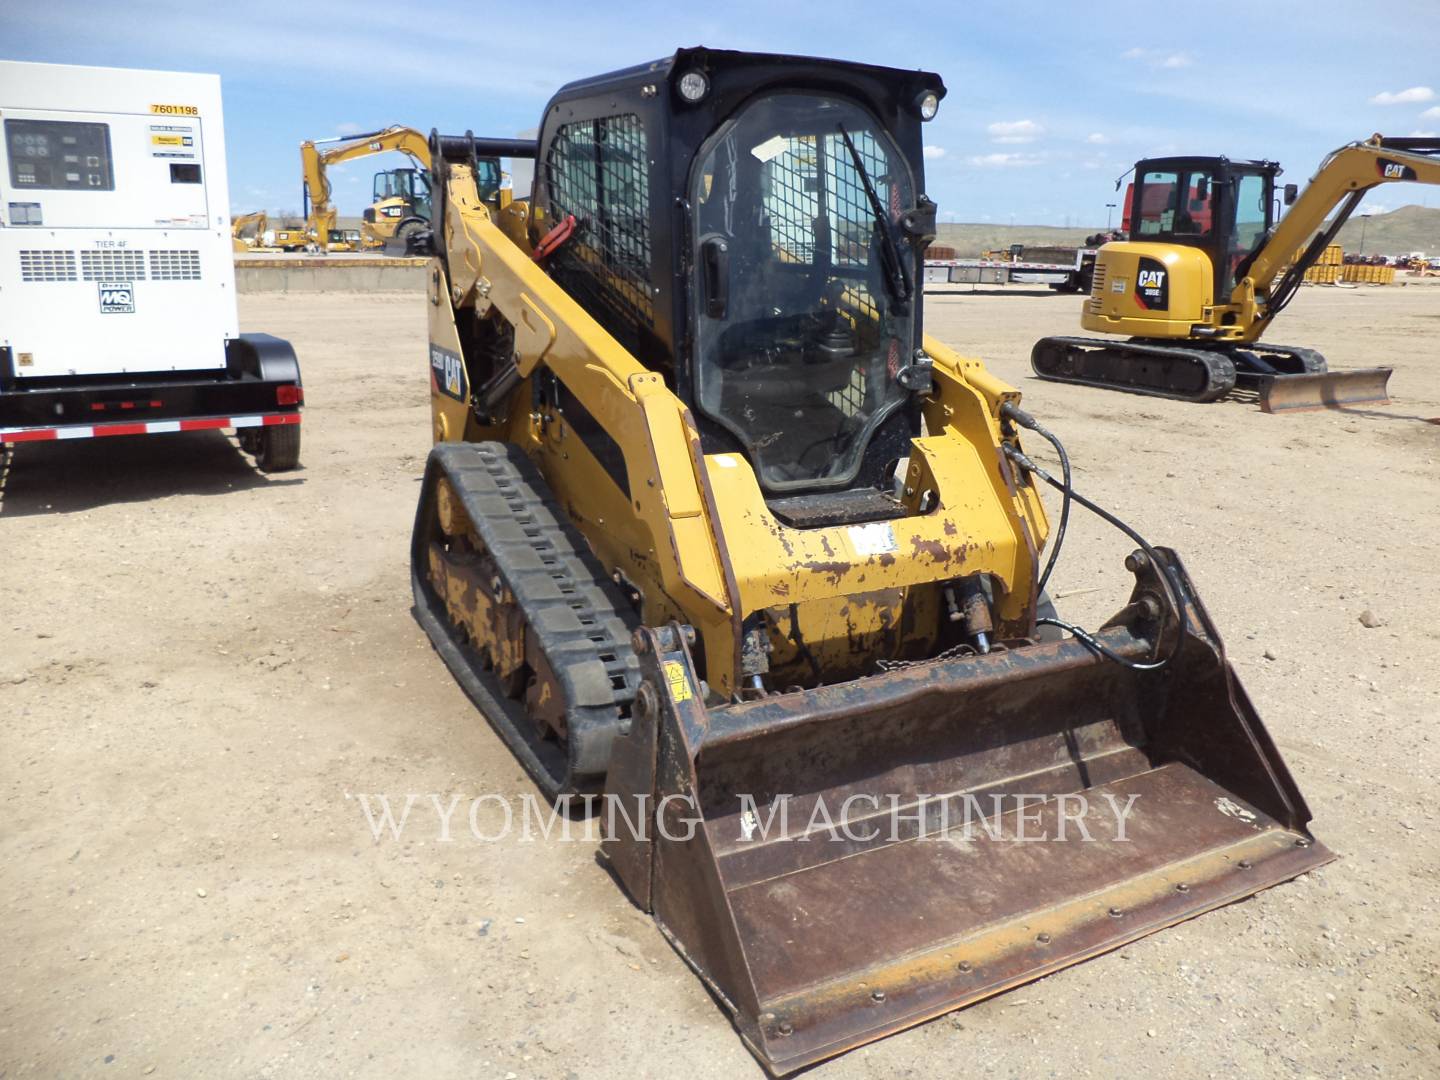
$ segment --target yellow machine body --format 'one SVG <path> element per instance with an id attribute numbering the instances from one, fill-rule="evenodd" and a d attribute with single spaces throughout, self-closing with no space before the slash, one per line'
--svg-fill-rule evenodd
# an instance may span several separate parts
<path id="1" fill-rule="evenodd" d="M 352 245 L 336 246 L 330 238 L 336 227 L 337 212 L 333 203 L 328 171 L 331 167 L 360 158 L 395 150 L 410 157 L 419 169 L 428 170 L 431 162 L 428 141 L 422 132 L 402 126 L 393 126 L 379 131 L 327 140 L 307 140 L 301 144 L 301 166 L 309 245 L 321 251 L 354 249 Z M 362 248 L 379 247 L 393 237 L 401 223 L 414 217 L 408 213 L 410 205 L 401 198 L 378 201 L 372 208 L 377 211 L 362 229 Z M 398 215 L 388 215 L 378 211 L 385 206 L 403 211 Z"/>
<path id="2" fill-rule="evenodd" d="M 1040 567 L 1051 529 L 1020 430 L 1049 436 L 984 364 L 923 333 L 923 247 L 934 238 L 934 204 L 923 196 L 923 124 L 945 90 L 937 74 L 806 58 L 686 48 L 671 58 L 563 87 L 533 142 L 433 134 L 435 212 L 427 296 L 432 436 L 410 544 L 414 613 L 451 673 L 548 798 L 598 793 L 647 817 L 647 826 L 606 835 L 600 850 L 616 879 L 703 979 L 766 1069 L 784 1075 L 1301 874 L 1333 857 L 1308 833 L 1309 812 L 1239 682 L 1177 556 L 1145 544 L 1124 562 L 1135 580 L 1128 602 L 1094 633 L 1059 621 L 1043 593 Z M 1074 798 L 1135 808 L 1127 829 L 1113 819 L 1036 844 L 1004 841 L 1031 799 L 1052 826 Z M 1204 266 L 1134 244 L 1114 253 L 1117 280 L 1161 254 L 1177 300 L 1205 312 Z M 476 175 L 508 155 L 535 158 L 538 181 L 526 200 Z M 768 834 L 756 817 L 792 799 L 799 827 Z M 983 803 L 984 837 L 956 827 L 951 811 Z"/>
<path id="3" fill-rule="evenodd" d="M 1110 241 L 1098 250 L 1090 295 L 1083 308 L 1082 325 L 1086 331 L 1137 337 L 1190 339 L 1197 324 L 1207 326 L 1216 321 L 1214 306 L 1214 270 L 1210 256 L 1201 249 L 1154 243 Z M 1157 303 L 1156 296 L 1164 296 L 1164 307 Z"/>
<path id="4" fill-rule="evenodd" d="M 448 261 L 431 263 L 429 312 L 431 343 L 460 355 L 455 307 L 486 315 L 493 306 L 515 325 L 519 371 L 528 378 L 541 363 L 559 372 L 582 406 L 619 443 L 628 476 L 642 479 L 628 500 L 563 415 L 532 413 L 528 384 L 514 393 L 512 410 L 501 425 L 481 425 L 470 397 L 449 393 L 432 371 L 432 409 L 435 440 L 495 440 L 518 444 L 533 459 L 605 566 L 622 571 L 646 599 L 641 621 L 653 626 L 677 619 L 695 627 L 704 645 L 707 678 L 717 696 L 727 697 L 739 689 L 741 623 L 748 614 L 771 611 L 773 663 L 801 668 L 789 630 L 793 604 L 813 658 L 838 675 L 884 658 L 919 656 L 932 643 L 913 628 L 934 625 L 938 585 L 962 575 L 987 572 L 1002 584 L 996 613 L 1010 633 L 1025 633 L 1032 618 L 1037 559 L 1050 527 L 1032 481 L 1018 476 L 998 449 L 1003 441 L 999 408 L 1021 394 L 991 375 L 979 360 L 960 356 L 933 338 L 925 341 L 935 367 L 935 391 L 924 408 L 928 435 L 916 440 L 905 481 L 907 501 L 932 500 L 936 510 L 879 524 L 796 530 L 783 524 L 768 510 L 753 469 L 741 454 L 701 455 L 695 424 L 684 404 L 607 333 L 513 241 L 524 229 L 529 204 L 519 200 L 502 209 L 479 201 L 469 168 L 451 165 L 446 218 Z M 466 277 L 449 277 L 460 266 Z"/>

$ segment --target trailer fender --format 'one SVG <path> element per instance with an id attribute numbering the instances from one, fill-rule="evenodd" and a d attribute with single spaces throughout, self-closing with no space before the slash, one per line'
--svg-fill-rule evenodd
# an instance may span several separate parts
<path id="1" fill-rule="evenodd" d="M 290 342 L 265 333 L 245 333 L 226 342 L 227 367 L 232 375 L 238 377 L 251 376 L 270 382 L 291 382 L 303 386 L 297 357 Z"/>

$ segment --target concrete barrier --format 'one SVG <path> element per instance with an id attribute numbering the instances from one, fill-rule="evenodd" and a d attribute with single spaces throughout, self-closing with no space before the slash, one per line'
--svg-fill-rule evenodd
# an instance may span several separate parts
<path id="1" fill-rule="evenodd" d="M 360 256 L 278 256 L 240 257 L 235 260 L 237 293 L 313 293 L 336 292 L 416 292 L 425 290 L 428 260 L 423 258 Z"/>

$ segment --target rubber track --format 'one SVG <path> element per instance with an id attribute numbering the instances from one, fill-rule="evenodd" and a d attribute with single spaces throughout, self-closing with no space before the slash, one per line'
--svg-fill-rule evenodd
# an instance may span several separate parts
<path id="1" fill-rule="evenodd" d="M 569 792 L 596 790 L 602 786 L 614 737 L 623 729 L 640 677 L 630 635 L 640 621 L 554 499 L 538 470 L 519 448 L 503 443 L 448 443 L 433 448 L 428 460 L 412 545 L 412 575 L 416 616 L 460 683 L 550 799 Z M 485 670 L 475 650 L 455 639 L 446 606 L 428 582 L 428 543 L 440 538 L 434 508 L 436 482 L 445 475 L 526 620 L 530 643 L 538 646 L 554 672 L 566 702 L 568 739 L 566 747 L 542 738 L 522 703 L 506 697 L 493 673 Z"/>
<path id="2" fill-rule="evenodd" d="M 1134 341 L 1110 341 L 1102 338 L 1052 337 L 1038 341 L 1032 350 L 1032 368 L 1037 376 L 1049 381 L 1092 386 L 1139 394 L 1197 402 L 1215 402 L 1235 387 L 1236 373 L 1233 363 L 1223 353 L 1202 348 L 1188 348 Z M 1133 358 L 1138 361 L 1171 362 L 1192 370 L 1199 369 L 1205 376 L 1204 386 L 1197 390 L 1171 389 L 1096 378 L 1071 377 L 1044 370 L 1039 360 L 1042 350 L 1055 346 L 1085 354 L 1109 353 L 1112 357 Z"/>

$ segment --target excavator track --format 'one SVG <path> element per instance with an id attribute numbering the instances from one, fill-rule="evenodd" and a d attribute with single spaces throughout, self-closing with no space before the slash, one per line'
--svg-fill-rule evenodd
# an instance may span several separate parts
<path id="1" fill-rule="evenodd" d="M 429 457 L 412 542 L 412 582 L 416 617 L 459 682 L 549 799 L 601 788 L 613 741 L 625 728 L 640 673 L 630 637 L 639 620 L 551 495 L 540 472 L 518 447 L 497 443 L 450 443 L 434 447 Z"/>
<path id="2" fill-rule="evenodd" d="M 1229 393 L 1237 383 L 1237 371 L 1234 362 L 1224 354 L 1200 348 L 1190 348 L 1139 341 L 1108 341 L 1097 338 L 1073 337 L 1042 338 L 1032 349 L 1032 368 L 1038 377 L 1051 381 L 1078 384 L 1201 403 L 1215 401 Z"/>

